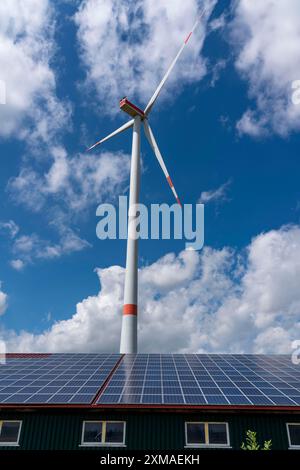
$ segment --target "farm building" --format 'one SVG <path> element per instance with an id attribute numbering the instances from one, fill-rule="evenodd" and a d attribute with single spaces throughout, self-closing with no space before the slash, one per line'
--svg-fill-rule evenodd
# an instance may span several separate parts
<path id="1" fill-rule="evenodd" d="M 58 449 L 119 449 L 179 450 L 187 448 L 204 448 L 240 449 L 247 430 L 257 431 L 258 442 L 272 440 L 272 449 L 300 449 L 300 367 L 292 363 L 290 356 L 193 354 L 127 354 L 7 354 L 5 363 L 0 365 L 0 449 L 17 448 L 21 450 Z"/>

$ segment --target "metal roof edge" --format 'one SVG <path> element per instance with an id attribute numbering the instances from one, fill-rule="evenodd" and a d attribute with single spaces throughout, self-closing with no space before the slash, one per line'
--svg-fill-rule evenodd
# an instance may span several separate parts
<path id="1" fill-rule="evenodd" d="M 59 410 L 64 409 L 68 409 L 103 410 L 129 410 L 133 411 L 138 410 L 173 411 L 220 411 L 225 412 L 238 411 L 253 412 L 251 411 L 274 412 L 293 412 L 300 413 L 300 406 L 293 406 L 285 405 L 287 406 L 263 405 L 259 406 L 253 405 L 185 405 L 187 404 L 179 405 L 168 405 L 146 404 L 118 404 L 114 405 L 110 404 L 6 404 L 0 404 L 0 411 L 8 409 L 21 410 L 27 411 L 28 410 L 53 409 Z"/>

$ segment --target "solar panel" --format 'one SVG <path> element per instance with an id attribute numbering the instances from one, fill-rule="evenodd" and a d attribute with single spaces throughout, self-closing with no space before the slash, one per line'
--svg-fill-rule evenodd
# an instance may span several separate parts
<path id="1" fill-rule="evenodd" d="M 64 404 L 69 403 L 76 404 L 91 403 L 100 388 L 120 358 L 120 354 L 55 354 L 46 356 L 12 357 L 8 356 L 6 363 L 0 366 L 0 404 Z"/>
<path id="2" fill-rule="evenodd" d="M 176 354 L 139 354 L 137 355 L 126 355 L 120 363 L 104 391 L 97 400 L 97 404 L 122 404 L 211 405 L 245 405 L 268 406 L 294 406 L 300 404 L 300 368 L 292 364 L 290 356 L 250 355 Z"/>
<path id="3" fill-rule="evenodd" d="M 118 354 L 52 354 L 48 355 L 9 355 L 5 365 L 0 366 L 0 403 L 4 405 L 21 404 L 47 404 L 51 405 L 72 404 L 91 404 L 109 376 L 108 384 L 97 400 L 97 404 L 124 405 L 128 404 L 151 405 L 210 405 L 228 406 L 234 405 L 275 406 L 300 406 L 300 368 L 291 362 L 290 356 L 193 354 L 142 354 L 122 356 Z"/>

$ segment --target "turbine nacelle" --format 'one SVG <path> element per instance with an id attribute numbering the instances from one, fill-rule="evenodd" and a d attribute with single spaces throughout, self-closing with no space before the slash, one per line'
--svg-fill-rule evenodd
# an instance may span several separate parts
<path id="1" fill-rule="evenodd" d="M 120 109 L 131 116 L 132 117 L 134 117 L 138 115 L 143 119 L 146 117 L 144 111 L 139 108 L 128 100 L 127 97 L 125 97 L 120 100 Z"/>

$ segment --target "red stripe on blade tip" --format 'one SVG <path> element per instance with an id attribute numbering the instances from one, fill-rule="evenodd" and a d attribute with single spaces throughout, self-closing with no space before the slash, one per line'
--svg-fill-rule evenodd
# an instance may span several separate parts
<path id="1" fill-rule="evenodd" d="M 180 199 L 178 197 L 176 199 L 178 204 L 179 204 L 181 208 L 182 206 Z"/>
<path id="2" fill-rule="evenodd" d="M 192 34 L 192 32 L 190 32 L 186 38 L 184 42 L 186 44 L 190 38 Z"/>
<path id="3" fill-rule="evenodd" d="M 87 151 L 89 151 L 96 147 L 97 146 L 102 142 L 100 141 L 97 142 L 87 149 Z"/>
<path id="4" fill-rule="evenodd" d="M 167 176 L 166 178 L 171 188 L 173 187 L 173 184 L 171 179 L 170 176 Z"/>

